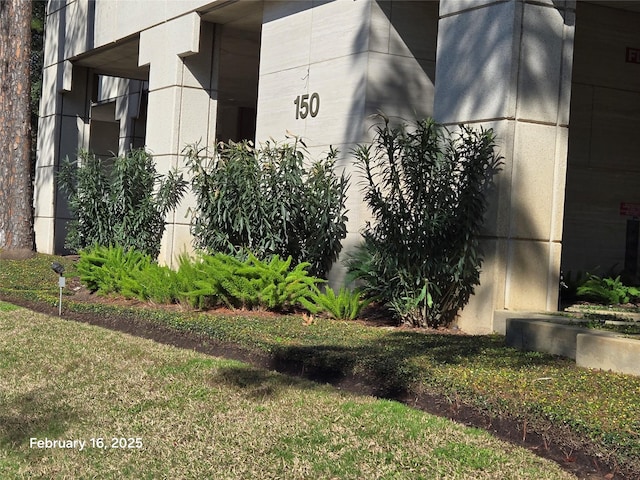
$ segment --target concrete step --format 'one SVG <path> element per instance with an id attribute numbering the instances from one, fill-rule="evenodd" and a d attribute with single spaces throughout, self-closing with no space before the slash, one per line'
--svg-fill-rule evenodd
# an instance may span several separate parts
<path id="1" fill-rule="evenodd" d="M 579 366 L 604 370 L 640 376 L 640 336 L 625 336 L 611 332 L 597 330 L 581 327 L 566 319 L 559 320 L 555 319 L 549 320 L 537 318 L 506 318 L 506 328 L 505 339 L 506 345 L 522 350 L 543 352 L 574 359 Z"/>

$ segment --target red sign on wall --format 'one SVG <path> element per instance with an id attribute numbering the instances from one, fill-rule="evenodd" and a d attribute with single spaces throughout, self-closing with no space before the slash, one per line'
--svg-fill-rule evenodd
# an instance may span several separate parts
<path id="1" fill-rule="evenodd" d="M 636 63 L 640 64 L 640 50 L 639 48 L 635 48 L 627 47 L 626 50 L 626 62 L 629 63 Z"/>
<path id="2" fill-rule="evenodd" d="M 625 216 L 636 217 L 640 217 L 640 204 L 636 203 L 620 202 L 620 215 Z"/>

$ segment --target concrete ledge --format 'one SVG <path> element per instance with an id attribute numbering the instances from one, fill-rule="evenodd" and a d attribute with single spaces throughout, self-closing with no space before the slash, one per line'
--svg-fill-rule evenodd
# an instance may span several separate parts
<path id="1" fill-rule="evenodd" d="M 567 319 L 563 319 L 563 323 L 533 319 L 507 318 L 505 339 L 506 345 L 522 350 L 543 352 L 575 359 L 577 355 L 577 338 L 579 334 L 610 337 L 610 333 L 606 332 L 590 331 L 586 333 L 585 329 L 571 324 Z"/>
<path id="2" fill-rule="evenodd" d="M 633 375 L 640 376 L 640 339 L 623 337 L 594 335 L 590 333 L 582 333 L 577 335 L 577 349 L 576 364 L 581 367 L 591 368 L 611 371 Z"/>
<path id="3" fill-rule="evenodd" d="M 551 321 L 559 323 L 572 323 L 568 318 L 564 316 L 548 314 L 536 312 L 501 310 L 494 311 L 493 324 L 493 332 L 503 335 L 506 335 L 506 327 L 507 319 L 511 319 L 542 320 Z"/>

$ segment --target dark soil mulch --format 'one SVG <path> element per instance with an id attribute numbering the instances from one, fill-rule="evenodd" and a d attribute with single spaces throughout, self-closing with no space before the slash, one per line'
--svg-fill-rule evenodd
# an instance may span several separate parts
<path id="1" fill-rule="evenodd" d="M 136 322 L 120 316 L 63 311 L 64 318 L 112 329 L 178 347 L 190 349 L 210 355 L 243 361 L 255 366 L 334 385 L 339 388 L 359 394 L 376 395 L 397 400 L 430 413 L 445 417 L 465 425 L 485 429 L 497 437 L 527 449 L 542 457 L 551 459 L 580 479 L 599 480 L 637 478 L 628 472 L 622 471 L 614 465 L 609 465 L 580 451 L 575 451 L 561 444 L 565 433 L 559 427 L 555 433 L 552 426 L 543 436 L 533 432 L 528 432 L 525 425 L 510 418 L 498 418 L 465 404 L 456 402 L 443 396 L 423 393 L 417 396 L 403 393 L 382 394 L 363 379 L 354 377 L 338 379 L 324 378 L 305 370 L 303 365 L 295 364 L 261 352 L 255 352 L 239 346 L 217 342 L 199 335 L 180 332 L 141 320 Z M 96 302 L 149 308 L 149 305 L 133 301 L 100 297 L 92 295 L 78 285 L 67 283 L 76 294 L 65 299 L 77 302 Z M 43 313 L 56 316 L 58 312 L 57 307 L 0 294 L 0 299 Z M 384 328 L 402 328 L 389 321 L 389 317 L 378 310 L 369 310 L 360 322 Z M 434 330 L 429 333 L 464 334 L 455 330 Z M 179 310 L 177 306 L 153 306 L 153 308 L 165 308 Z M 269 316 L 274 314 L 260 311 L 261 315 Z M 250 312 L 254 317 L 257 312 Z"/>

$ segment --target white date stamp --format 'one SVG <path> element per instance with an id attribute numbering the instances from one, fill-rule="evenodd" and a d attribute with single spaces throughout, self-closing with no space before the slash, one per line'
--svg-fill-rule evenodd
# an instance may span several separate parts
<path id="1" fill-rule="evenodd" d="M 91 437 L 87 439 L 51 439 L 47 437 L 44 438 L 32 437 L 29 440 L 29 448 L 36 449 L 71 449 L 81 451 L 91 448 L 96 449 L 143 449 L 143 439 L 140 437 Z"/>

